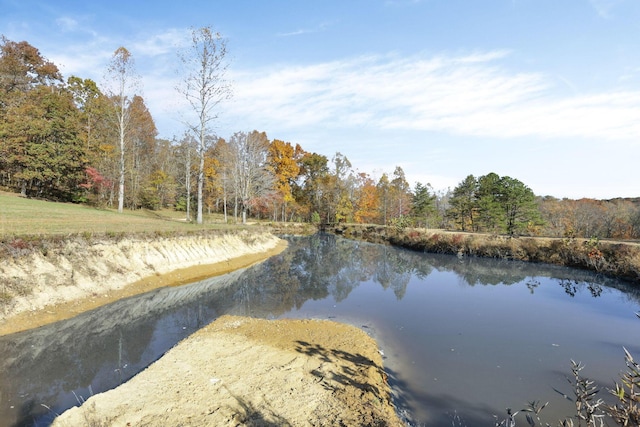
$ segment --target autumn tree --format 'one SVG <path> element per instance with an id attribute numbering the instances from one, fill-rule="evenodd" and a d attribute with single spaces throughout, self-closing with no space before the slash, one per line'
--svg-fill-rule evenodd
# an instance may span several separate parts
<path id="1" fill-rule="evenodd" d="M 143 206 L 151 208 L 162 208 L 175 204 L 178 184 L 177 178 L 182 172 L 176 161 L 176 151 L 170 140 L 160 139 L 155 139 L 155 149 L 153 153 L 150 171 L 150 175 L 145 179 L 145 186 L 141 191 L 141 202 Z"/>
<path id="2" fill-rule="evenodd" d="M 72 75 L 67 81 L 67 88 L 73 94 L 73 98 L 80 114 L 80 120 L 83 126 L 83 134 L 82 136 L 85 141 L 85 145 L 88 153 L 94 152 L 97 145 L 99 135 L 97 131 L 101 122 L 104 122 L 107 111 L 105 104 L 106 99 L 94 81 L 90 79 L 83 79 Z"/>
<path id="3" fill-rule="evenodd" d="M 0 137 L 3 141 L 2 154 L 7 168 L 20 184 L 22 194 L 26 195 L 28 190 L 35 191 L 36 196 L 46 196 L 64 200 L 71 200 L 80 190 L 79 184 L 84 180 L 85 153 L 80 136 L 80 126 L 77 112 L 70 93 L 61 87 L 49 87 L 41 86 L 27 92 L 24 102 L 11 106 L 0 131 Z"/>
<path id="4" fill-rule="evenodd" d="M 65 87 L 57 66 L 43 57 L 38 50 L 27 42 L 13 42 L 3 36 L 0 40 L 0 141 L 0 174 L 7 185 L 19 188 L 24 196 L 30 189 L 38 195 L 66 199 L 74 198 L 78 193 L 80 181 L 84 178 L 85 153 L 79 141 L 80 129 L 77 110 L 70 92 Z"/>
<path id="5" fill-rule="evenodd" d="M 62 78 L 58 68 L 55 64 L 43 57 L 37 49 L 25 41 L 17 42 L 9 40 L 4 36 L 0 36 L 0 117 L 9 105 L 13 103 L 19 103 L 30 90 L 40 86 L 53 86 L 62 82 Z"/>
<path id="6" fill-rule="evenodd" d="M 6 185 L 20 188 L 22 194 L 26 196 L 27 182 L 19 175 L 24 167 L 21 154 L 24 148 L 24 135 L 15 134 L 16 129 L 11 129 L 6 120 L 11 120 L 14 125 L 23 126 L 27 123 L 21 123 L 20 113 L 25 111 L 28 106 L 27 96 L 33 90 L 41 86 L 50 87 L 58 85 L 63 81 L 57 66 L 43 57 L 37 49 L 25 41 L 19 42 L 12 41 L 1 35 L 0 40 L 0 137 L 4 140 L 0 147 L 0 172 Z"/>
<path id="7" fill-rule="evenodd" d="M 129 124 L 128 133 L 129 148 L 126 158 L 126 174 L 129 185 L 126 200 L 128 206 L 133 209 L 141 207 L 149 208 L 159 205 L 150 191 L 153 187 L 149 181 L 155 170 L 157 136 L 158 132 L 151 114 L 145 104 L 144 100 L 141 96 L 135 95 L 128 107 Z M 143 202 L 144 198 L 148 202 Z"/>
<path id="8" fill-rule="evenodd" d="M 119 152 L 118 195 L 118 212 L 123 212 L 125 197 L 126 145 L 131 119 L 131 111 L 130 107 L 134 93 L 138 80 L 134 67 L 134 60 L 130 52 L 124 47 L 119 47 L 114 53 L 107 67 L 106 83 L 109 88 L 107 92 L 112 104 L 112 111 L 114 122 L 117 132 L 117 137 Z"/>
<path id="9" fill-rule="evenodd" d="M 205 154 L 207 150 L 207 136 L 211 131 L 212 122 L 218 117 L 217 109 L 220 103 L 231 96 L 231 88 L 225 79 L 227 68 L 227 52 L 226 41 L 220 33 L 214 31 L 209 27 L 203 27 L 191 31 L 191 45 L 187 48 L 177 53 L 182 67 L 180 74 L 184 77 L 181 83 L 176 89 L 188 102 L 195 116 L 193 120 L 187 120 L 187 126 L 192 131 L 198 142 L 197 153 L 199 163 L 197 179 L 197 223 L 201 224 L 203 220 L 203 196 L 205 165 Z"/>
<path id="10" fill-rule="evenodd" d="M 328 159 L 326 156 L 316 153 L 305 152 L 299 160 L 300 171 L 299 180 L 294 184 L 293 192 L 295 199 L 301 204 L 306 207 L 307 219 L 310 220 L 313 215 L 320 217 L 323 211 L 323 206 L 322 202 L 325 189 L 324 183 L 327 181 L 327 175 L 329 174 Z M 326 222 L 326 213 L 323 218 Z"/>
<path id="11" fill-rule="evenodd" d="M 300 167 L 298 163 L 298 159 L 302 154 L 302 148 L 298 145 L 295 147 L 290 143 L 275 139 L 269 144 L 267 158 L 268 166 L 274 175 L 275 179 L 275 188 L 279 197 L 282 201 L 281 217 L 283 221 L 287 221 L 287 205 L 295 201 L 292 191 L 292 185 L 297 178 L 300 172 Z M 277 207 L 274 206 L 274 220 L 277 220 Z"/>
<path id="12" fill-rule="evenodd" d="M 378 213 L 379 201 L 378 194 L 374 180 L 367 174 L 360 172 L 356 177 L 357 183 L 355 197 L 355 202 L 354 221 L 358 223 L 375 223 L 379 217 Z"/>

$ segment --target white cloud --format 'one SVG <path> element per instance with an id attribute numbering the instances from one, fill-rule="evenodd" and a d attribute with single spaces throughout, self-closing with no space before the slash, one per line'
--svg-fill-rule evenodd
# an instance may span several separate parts
<path id="1" fill-rule="evenodd" d="M 235 101 L 231 107 L 231 113 L 263 127 L 293 129 L 314 126 L 333 127 L 363 125 L 384 129 L 441 131 L 455 134 L 504 138 L 528 136 L 551 137 L 577 137 L 619 139 L 636 139 L 640 137 L 640 92 L 616 92 L 566 96 L 555 95 L 552 79 L 539 72 L 514 72 L 499 64 L 509 54 L 503 50 L 458 56 L 414 57 L 370 56 L 305 66 L 284 66 L 243 72 L 235 75 Z"/>
<path id="2" fill-rule="evenodd" d="M 190 34 L 189 30 L 185 29 L 169 29 L 161 33 L 152 34 L 142 39 L 133 42 L 131 48 L 132 52 L 136 52 L 137 54 L 151 57 L 160 55 L 171 54 L 175 55 L 176 50 L 181 46 L 188 42 Z"/>
<path id="3" fill-rule="evenodd" d="M 291 31 L 277 34 L 278 37 L 288 37 L 301 35 L 306 34 L 310 34 L 322 32 L 326 30 L 333 24 L 330 22 L 321 22 L 317 27 L 313 28 L 300 28 L 296 30 Z"/>

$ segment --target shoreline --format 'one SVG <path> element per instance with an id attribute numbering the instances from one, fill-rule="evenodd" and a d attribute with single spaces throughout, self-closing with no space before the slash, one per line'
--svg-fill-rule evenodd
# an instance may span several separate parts
<path id="1" fill-rule="evenodd" d="M 194 252 L 193 241 L 182 242 L 174 248 L 178 259 L 172 259 L 168 253 L 173 249 L 162 248 L 164 252 L 159 259 L 151 260 L 149 255 L 158 256 L 149 246 L 147 242 L 118 242 L 110 245 L 116 252 L 112 264 L 116 263 L 125 254 L 130 262 L 128 267 L 96 265 L 92 267 L 101 274 L 87 278 L 93 271 L 82 271 L 86 266 L 77 265 L 89 261 L 81 254 L 74 257 L 48 253 L 46 262 L 53 264 L 58 260 L 63 267 L 57 273 L 57 280 L 51 279 L 51 273 L 43 278 L 34 278 L 34 294 L 17 297 L 9 308 L 5 306 L 0 321 L 0 336 L 12 334 L 74 317 L 82 313 L 119 300 L 168 286 L 178 286 L 251 266 L 286 250 L 287 242 L 268 233 L 248 233 L 254 238 L 250 244 L 232 238 L 236 235 L 213 236 L 213 240 L 198 242 L 204 246 L 229 244 L 233 250 L 226 247 L 219 253 L 195 250 L 197 255 L 190 259 L 187 251 Z M 13 265 L 24 264 L 11 270 L 5 266 L 5 270 L 22 273 L 34 271 L 33 276 L 37 275 L 43 264 L 42 257 L 38 255 L 28 260 L 19 260 Z M 90 248 L 98 256 L 102 256 L 108 243 L 101 242 Z M 138 260 L 131 254 L 136 250 L 147 255 Z M 75 285 L 64 284 L 64 276 L 70 276 L 73 283 L 76 276 Z M 80 270 L 83 274 L 82 279 L 78 279 Z M 147 268 L 138 270 L 139 265 Z M 38 280 L 46 282 L 37 284 Z"/>
<path id="2" fill-rule="evenodd" d="M 393 406 L 391 388 L 388 383 L 377 341 L 357 326 L 328 320 L 290 319 L 264 320 L 233 316 L 224 316 L 179 342 L 155 362 L 118 387 L 90 397 L 80 406 L 65 411 L 53 425 L 70 426 L 91 421 L 99 425 L 125 426 L 140 423 L 148 425 L 253 425 L 257 422 L 269 422 L 273 425 L 309 426 L 314 425 L 375 425 L 404 426 Z M 95 295 L 6 318 L 12 329 L 18 328 L 18 316 L 24 316 L 23 326 L 34 328 L 36 321 L 60 320 L 64 313 L 70 317 L 113 300 L 121 300 L 153 289 L 175 287 L 178 292 L 180 285 L 193 282 L 201 278 L 238 270 L 260 262 L 285 250 L 289 243 L 272 236 L 276 244 L 269 249 L 210 264 L 201 264 L 147 277 L 118 289 L 110 289 L 103 295 Z M 76 321 L 79 327 L 88 328 L 84 321 Z M 113 408 L 113 396 L 121 401 Z M 310 417 L 315 417 L 316 423 L 309 423 Z M 213 367 L 222 371 L 210 372 Z"/>
<path id="3" fill-rule="evenodd" d="M 358 327 L 328 320 L 308 319 L 290 319 L 270 320 L 224 315 L 179 343 L 149 367 L 115 389 L 94 395 L 80 406 L 67 410 L 52 423 L 54 427 L 63 427 L 92 422 L 117 426 L 136 425 L 230 425 L 237 426 L 270 425 L 307 426 L 320 425 L 343 425 L 400 427 L 404 425 L 396 413 L 391 400 L 391 392 L 376 341 Z"/>

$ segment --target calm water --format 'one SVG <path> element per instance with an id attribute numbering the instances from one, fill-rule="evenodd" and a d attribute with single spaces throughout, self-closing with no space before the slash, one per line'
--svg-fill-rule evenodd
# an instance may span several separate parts
<path id="1" fill-rule="evenodd" d="M 624 367 L 623 346 L 640 357 L 639 291 L 630 289 L 620 282 L 576 270 L 533 264 L 418 253 L 342 239 L 329 235 L 290 239 L 290 249 L 258 266 L 177 288 L 163 289 L 115 303 L 66 321 L 0 339 L 0 426 L 48 425 L 54 414 L 132 377 L 179 341 L 224 313 L 269 318 L 329 318 L 358 325 L 379 340 L 400 410 L 415 423 L 428 426 L 456 425 L 493 426 L 495 415 L 502 419 L 506 407 L 520 409 L 532 400 L 551 401 L 545 412 L 551 425 L 560 417 L 572 414 L 571 403 L 563 399 L 557 391 L 572 394 L 566 379 L 572 358 L 587 365 L 583 373 L 604 386 L 611 386 Z M 518 425 L 527 425 L 523 418 Z"/>

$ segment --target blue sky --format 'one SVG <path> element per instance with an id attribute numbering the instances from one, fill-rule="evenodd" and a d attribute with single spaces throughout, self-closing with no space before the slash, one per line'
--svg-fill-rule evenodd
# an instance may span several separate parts
<path id="1" fill-rule="evenodd" d="M 58 66 L 66 77 L 73 75 L 103 83 L 107 63 L 118 46 L 126 47 L 134 57 L 143 95 L 162 137 L 180 136 L 184 130 L 179 114 L 186 104 L 174 88 L 178 80 L 176 50 L 186 43 L 189 27 L 211 26 L 228 38 L 230 66 L 228 76 L 233 83 L 234 98 L 221 106 L 215 131 L 220 137 L 255 129 L 331 158 L 337 151 L 345 155 L 357 170 L 377 178 L 401 165 L 410 184 L 429 183 L 437 190 L 453 188 L 469 174 L 480 176 L 492 172 L 521 180 L 538 195 L 574 198 L 640 197 L 640 0 L 274 0 L 144 1 L 0 0 L 0 33 L 15 41 L 27 40 Z"/>

